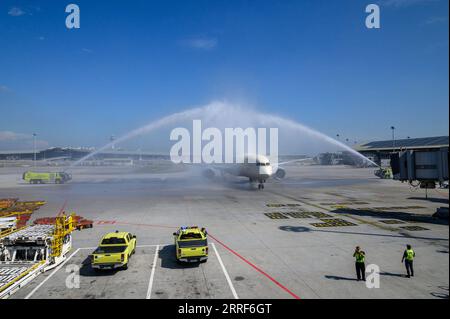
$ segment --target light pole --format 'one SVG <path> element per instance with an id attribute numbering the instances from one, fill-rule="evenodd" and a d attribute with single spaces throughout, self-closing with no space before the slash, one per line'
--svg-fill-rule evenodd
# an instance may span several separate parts
<path id="1" fill-rule="evenodd" d="M 36 165 L 36 138 L 37 134 L 35 133 L 33 133 L 33 141 L 34 155 L 34 159 L 33 164 L 34 162 L 34 168 Z"/>
<path id="2" fill-rule="evenodd" d="M 114 150 L 115 148 L 114 142 L 115 138 L 114 134 L 113 136 L 112 134 L 110 137 L 110 143 L 113 143 L 111 145 L 111 149 Z"/>
<path id="3" fill-rule="evenodd" d="M 392 137 L 393 149 L 394 151 L 395 145 L 395 127 L 393 126 L 391 126 L 392 133 Z"/>

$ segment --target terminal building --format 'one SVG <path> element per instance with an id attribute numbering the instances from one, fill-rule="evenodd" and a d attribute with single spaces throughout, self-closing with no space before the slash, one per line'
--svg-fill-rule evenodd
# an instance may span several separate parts
<path id="1" fill-rule="evenodd" d="M 93 151 L 93 149 L 81 148 L 72 148 L 68 147 L 66 148 L 55 147 L 36 151 L 36 161 L 75 161 L 84 157 Z M 109 149 L 101 152 L 92 157 L 91 160 L 98 161 L 132 161 L 141 160 L 164 159 L 168 158 L 168 156 L 162 155 L 158 155 L 153 153 L 141 151 L 129 151 L 117 149 L 113 150 Z M 0 151 L 0 160 L 5 161 L 10 161 L 33 160 L 35 155 L 34 150 L 27 150 L 23 151 Z"/>
<path id="2" fill-rule="evenodd" d="M 412 138 L 395 140 L 375 141 L 366 143 L 355 147 L 357 151 L 381 166 L 389 166 L 390 156 L 391 152 L 397 152 L 409 150 L 420 151 L 428 151 L 437 150 L 449 147 L 449 136 L 440 136 L 436 137 Z"/>
<path id="3" fill-rule="evenodd" d="M 394 140 L 374 141 L 359 145 L 353 148 L 366 157 L 378 164 L 385 167 L 390 166 L 390 153 L 408 150 L 423 150 L 425 151 L 436 150 L 449 147 L 449 136 L 439 136 L 437 137 L 413 138 Z M 86 164 L 88 165 L 99 161 L 105 164 L 131 163 L 135 161 L 156 160 L 154 159 L 166 160 L 170 159 L 168 155 L 158 155 L 153 153 L 141 151 L 134 151 L 118 149 L 110 149 L 101 152 L 92 157 Z M 49 162 L 74 161 L 79 160 L 95 150 L 87 148 L 57 147 L 50 148 L 36 151 L 36 160 Z M 344 165 L 361 166 L 365 163 L 347 151 L 336 153 L 323 153 L 315 157 L 315 161 L 319 164 L 324 165 Z M 33 150 L 26 150 L 24 151 L 0 151 L 0 161 L 14 161 L 33 160 L 35 155 Z"/>

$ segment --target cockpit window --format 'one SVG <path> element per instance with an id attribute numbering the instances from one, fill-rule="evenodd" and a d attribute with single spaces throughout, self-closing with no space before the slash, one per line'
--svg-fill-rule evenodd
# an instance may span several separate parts
<path id="1" fill-rule="evenodd" d="M 270 166 L 270 163 L 269 162 L 265 163 L 258 162 L 257 161 L 256 166 Z"/>

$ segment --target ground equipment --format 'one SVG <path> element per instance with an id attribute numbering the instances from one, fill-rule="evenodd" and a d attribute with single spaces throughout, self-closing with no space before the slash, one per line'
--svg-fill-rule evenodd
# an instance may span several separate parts
<path id="1" fill-rule="evenodd" d="M 99 246 L 91 255 L 91 267 L 96 270 L 101 269 L 113 269 L 120 268 L 127 269 L 128 267 L 129 259 L 135 252 L 137 240 L 135 236 L 127 232 L 121 232 L 118 231 L 106 234 L 102 239 Z"/>
<path id="2" fill-rule="evenodd" d="M 23 174 L 23 180 L 32 184 L 53 183 L 58 184 L 62 184 L 72 179 L 72 175 L 65 172 L 36 172 L 28 171 Z"/>
<path id="3" fill-rule="evenodd" d="M 54 225 L 35 225 L 26 227 L 12 232 L 0 238 L 0 298 L 7 298 L 19 289 L 28 283 L 40 274 L 57 266 L 62 263 L 65 259 L 72 246 L 72 238 L 71 234 L 74 229 L 74 221 L 72 217 L 61 214 L 55 220 Z"/>
<path id="4" fill-rule="evenodd" d="M 175 240 L 176 256 L 177 261 L 184 262 L 201 262 L 206 261 L 208 257 L 208 253 L 207 232 L 205 228 L 200 228 L 196 226 L 190 227 L 181 227 L 177 232 L 173 233 L 174 239 Z"/>
<path id="5" fill-rule="evenodd" d="M 392 179 L 393 177 L 392 173 L 392 169 L 390 168 L 380 168 L 374 172 L 375 176 L 376 176 L 382 179 Z"/>

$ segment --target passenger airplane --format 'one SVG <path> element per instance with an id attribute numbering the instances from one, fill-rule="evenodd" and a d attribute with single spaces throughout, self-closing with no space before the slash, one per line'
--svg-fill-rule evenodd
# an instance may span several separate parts
<path id="1" fill-rule="evenodd" d="M 311 158 L 300 159 L 279 163 L 275 166 L 272 165 L 267 157 L 262 155 L 246 155 L 243 163 L 213 166 L 215 168 L 209 168 L 203 171 L 204 177 L 211 178 L 217 176 L 215 171 L 219 171 L 223 177 L 224 172 L 234 176 L 248 177 L 251 184 L 252 183 L 258 182 L 258 189 L 264 189 L 264 183 L 270 178 L 283 179 L 286 174 L 285 170 L 279 166 L 289 163 L 299 161 L 309 160 Z"/>

